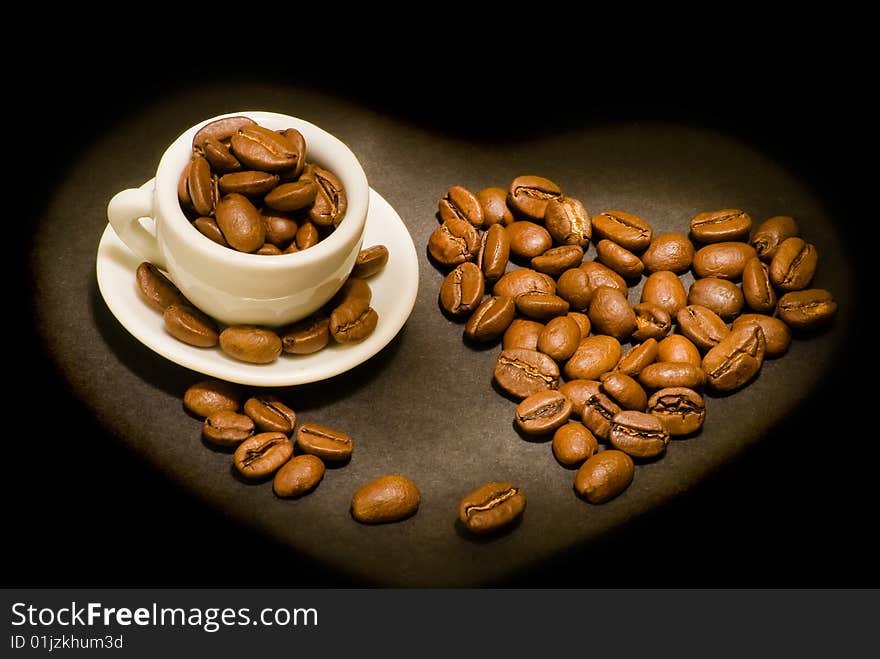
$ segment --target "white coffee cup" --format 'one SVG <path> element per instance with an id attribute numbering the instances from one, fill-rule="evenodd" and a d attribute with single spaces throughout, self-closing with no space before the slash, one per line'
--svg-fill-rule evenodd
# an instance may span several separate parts
<path id="1" fill-rule="evenodd" d="M 301 319 L 320 308 L 336 293 L 350 273 L 361 246 L 369 202 L 369 186 L 362 167 L 350 149 L 337 138 L 309 122 L 288 115 L 259 111 L 242 111 L 210 118 L 186 130 L 165 151 L 158 166 L 153 188 L 124 189 L 113 197 L 108 206 L 108 219 L 119 238 L 140 258 L 151 262 L 163 270 L 193 305 L 223 324 L 252 324 L 276 327 Z M 334 231 L 314 246 L 300 252 L 278 255 L 259 255 L 239 252 L 211 241 L 192 226 L 180 208 L 177 193 L 179 179 L 192 154 L 192 137 L 204 125 L 222 117 L 243 115 L 270 129 L 296 128 L 304 136 L 307 147 L 307 160 L 333 172 L 341 181 L 346 192 L 348 205 L 343 219 Z M 155 234 L 142 223 L 141 218 L 154 218 Z"/>

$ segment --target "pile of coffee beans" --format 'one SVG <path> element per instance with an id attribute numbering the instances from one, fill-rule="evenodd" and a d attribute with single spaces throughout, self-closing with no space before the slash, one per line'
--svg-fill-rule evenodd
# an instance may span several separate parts
<path id="1" fill-rule="evenodd" d="M 493 375 L 498 388 L 517 403 L 513 421 L 522 434 L 552 436 L 552 453 L 562 466 L 577 469 L 573 489 L 589 503 L 600 504 L 620 495 L 634 479 L 637 464 L 663 457 L 671 439 L 699 434 L 707 413 L 702 391 L 732 392 L 755 379 L 764 360 L 786 354 L 793 335 L 823 328 L 836 315 L 837 305 L 829 291 L 809 287 L 818 266 L 818 250 L 801 236 L 797 222 L 789 216 L 771 217 L 752 231 L 752 218 L 740 208 L 703 212 L 690 219 L 689 233 L 655 233 L 648 222 L 633 213 L 612 209 L 590 216 L 582 201 L 564 194 L 559 184 L 533 175 L 516 177 L 507 188 L 489 187 L 474 193 L 462 186 L 451 186 L 439 202 L 439 226 L 431 233 L 427 247 L 433 263 L 446 274 L 438 292 L 441 309 L 450 319 L 464 323 L 464 341 L 472 343 L 502 342 Z M 509 525 L 521 515 L 526 501 L 511 483 L 492 483 L 464 498 L 458 511 L 462 525 L 476 533 Z M 634 306 L 628 299 L 629 290 L 645 277 L 640 300 Z M 694 283 L 687 291 L 679 275 L 692 271 Z M 596 258 L 584 260 L 590 241 L 595 242 Z"/>
<path id="2" fill-rule="evenodd" d="M 192 142 L 192 157 L 182 173 L 178 187 L 178 197 L 181 208 L 194 227 L 210 240 L 238 251 L 264 255 L 276 255 L 301 251 L 316 244 L 334 230 L 343 219 L 347 206 L 347 198 L 342 184 L 335 174 L 307 161 L 307 146 L 303 135 L 294 128 L 276 131 L 261 126 L 248 117 L 237 116 L 220 119 L 207 124 L 196 133 Z"/>
<path id="3" fill-rule="evenodd" d="M 324 348 L 332 341 L 343 344 L 361 342 L 373 333 L 378 323 L 378 314 L 371 306 L 372 292 L 365 279 L 378 273 L 388 261 L 389 253 L 385 245 L 376 245 L 360 251 L 351 274 L 339 291 L 324 308 L 302 320 L 279 329 L 249 325 L 232 325 L 221 329 L 219 323 L 198 309 L 182 295 L 175 285 L 154 265 L 148 262 L 141 263 L 136 270 L 137 287 L 142 297 L 151 306 L 163 314 L 165 330 L 173 337 L 194 347 L 209 348 L 219 345 L 224 353 L 240 361 L 256 364 L 272 363 L 283 353 L 294 355 L 312 354 Z"/>

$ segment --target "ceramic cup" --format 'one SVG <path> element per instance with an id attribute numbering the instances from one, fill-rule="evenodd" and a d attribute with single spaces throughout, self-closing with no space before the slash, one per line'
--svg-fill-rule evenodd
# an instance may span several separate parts
<path id="1" fill-rule="evenodd" d="M 160 267 L 195 306 L 222 324 L 253 324 L 277 327 L 303 318 L 321 307 L 336 293 L 350 273 L 360 248 L 368 210 L 369 188 L 363 168 L 349 148 L 337 138 L 309 122 L 288 115 L 259 111 L 242 111 L 210 118 L 186 130 L 167 149 L 159 162 L 153 186 L 123 190 L 112 198 L 108 207 L 108 219 L 120 239 L 139 257 Z M 262 126 L 272 129 L 296 128 L 304 136 L 307 147 L 307 160 L 333 172 L 342 181 L 347 197 L 347 210 L 338 227 L 316 245 L 300 252 L 278 255 L 259 255 L 244 253 L 217 244 L 201 234 L 186 218 L 180 207 L 177 195 L 177 184 L 192 152 L 192 137 L 204 125 L 221 117 L 246 115 Z M 142 218 L 153 218 L 154 232 L 143 222 Z"/>

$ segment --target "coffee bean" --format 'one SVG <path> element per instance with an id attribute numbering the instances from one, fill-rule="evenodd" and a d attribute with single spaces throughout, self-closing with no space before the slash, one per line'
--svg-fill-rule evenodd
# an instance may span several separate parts
<path id="1" fill-rule="evenodd" d="M 598 504 L 607 502 L 621 494 L 632 482 L 634 475 L 634 464 L 631 458 L 622 451 L 612 449 L 599 452 L 592 456 L 579 468 L 574 481 L 574 488 L 578 494 L 586 499 L 589 503 Z"/>
<path id="2" fill-rule="evenodd" d="M 215 219 L 211 217 L 202 216 L 193 221 L 193 225 L 200 233 L 214 242 L 225 247 L 229 247 Z"/>
<path id="3" fill-rule="evenodd" d="M 475 193 L 483 212 L 483 221 L 485 226 L 490 226 L 495 224 L 508 225 L 514 221 L 513 215 L 506 203 L 507 191 L 498 187 L 489 187 Z"/>
<path id="4" fill-rule="evenodd" d="M 596 335 L 583 339 L 574 354 L 565 365 L 564 370 L 567 379 L 576 379 L 597 380 L 601 374 L 612 370 L 619 360 L 621 355 L 621 346 L 619 341 L 614 337 L 602 335 Z"/>
<path id="5" fill-rule="evenodd" d="M 677 275 L 669 271 L 659 271 L 651 274 L 644 282 L 640 302 L 649 303 L 662 307 L 671 317 L 675 317 L 679 310 L 687 305 L 687 293 Z"/>
<path id="6" fill-rule="evenodd" d="M 708 277 L 694 281 L 688 293 L 687 301 L 689 305 L 701 305 L 709 309 L 725 320 L 731 320 L 741 312 L 745 302 L 743 293 L 738 286 L 731 281 L 714 277 Z"/>
<path id="7" fill-rule="evenodd" d="M 265 243 L 265 226 L 258 210 L 244 195 L 233 193 L 223 197 L 218 204 L 216 210 L 216 219 L 226 241 L 234 249 L 244 252 L 254 251 Z"/>
<path id="8" fill-rule="evenodd" d="M 522 516 L 526 506 L 526 498 L 522 491 L 512 483 L 506 482 L 490 482 L 463 497 L 459 505 L 459 519 L 462 525 L 471 533 L 483 535 L 499 531 L 512 525 Z"/>
<path id="9" fill-rule="evenodd" d="M 623 247 L 607 239 L 603 239 L 596 245 L 598 258 L 601 262 L 622 276 L 627 279 L 638 279 L 642 274 L 644 270 L 644 265 L 639 257 Z"/>
<path id="10" fill-rule="evenodd" d="M 361 249 L 356 259 L 355 264 L 351 272 L 351 276 L 361 278 L 368 278 L 373 276 L 382 270 L 387 263 L 390 255 L 388 248 L 384 245 L 380 244 Z"/>
<path id="11" fill-rule="evenodd" d="M 520 402 L 516 409 L 515 422 L 518 428 L 527 434 L 540 435 L 552 432 L 568 421 L 572 411 L 572 402 L 566 397 L 557 391 L 550 390 L 536 393 L 530 395 Z"/>
<path id="12" fill-rule="evenodd" d="M 273 395 L 267 394 L 260 394 L 247 400 L 244 405 L 244 412 L 256 425 L 263 432 L 281 432 L 290 435 L 296 424 L 296 412 Z"/>
<path id="13" fill-rule="evenodd" d="M 576 322 L 567 316 L 561 316 L 551 319 L 541 331 L 537 343 L 537 349 L 558 362 L 565 361 L 573 355 L 579 344 L 581 337 L 581 333 Z"/>
<path id="14" fill-rule="evenodd" d="M 283 498 L 294 498 L 302 496 L 315 489 L 323 478 L 325 471 L 324 463 L 318 457 L 306 454 L 293 457 L 276 473 L 273 482 L 273 490 L 276 495 Z"/>
<path id="15" fill-rule="evenodd" d="M 742 290 L 746 304 L 752 309 L 761 313 L 772 313 L 776 306 L 777 296 L 771 284 L 768 266 L 757 257 L 748 260 L 742 278 Z"/>
<path id="16" fill-rule="evenodd" d="M 838 305 L 829 291 L 822 289 L 809 289 L 805 290 L 787 293 L 781 297 L 777 306 L 779 318 L 794 330 L 808 330 L 820 327 L 830 322 L 837 312 Z"/>
<path id="17" fill-rule="evenodd" d="M 208 137 L 204 142 L 203 153 L 214 171 L 221 174 L 224 174 L 241 170 L 242 168 L 241 164 L 236 157 L 232 154 L 227 146 L 218 140 L 212 137 Z"/>
<path id="18" fill-rule="evenodd" d="M 761 327 L 765 338 L 765 359 L 780 357 L 786 353 L 791 343 L 792 336 L 790 328 L 781 319 L 762 314 L 743 314 L 734 320 L 733 329 L 748 323 L 755 323 Z"/>
<path id="19" fill-rule="evenodd" d="M 748 260 L 756 256 L 755 248 L 743 242 L 720 242 L 705 246 L 695 253 L 692 266 L 695 276 L 699 278 L 710 277 L 718 277 L 723 279 L 736 280 L 740 279 Z"/>
<path id="20" fill-rule="evenodd" d="M 372 299 L 372 292 L 370 286 L 365 280 L 352 276 L 350 276 L 343 284 L 331 300 L 329 307 L 336 307 L 355 299 L 360 300 L 369 304 Z"/>
<path id="21" fill-rule="evenodd" d="M 667 270 L 679 274 L 688 270 L 691 266 L 695 251 L 693 245 L 687 237 L 679 233 L 665 233 L 654 237 L 646 251 L 640 256 L 646 271 L 650 273 Z"/>
<path id="22" fill-rule="evenodd" d="M 193 138 L 192 145 L 195 150 L 202 150 L 208 138 L 212 138 L 220 142 L 227 142 L 240 129 L 247 126 L 252 126 L 257 123 L 248 117 L 240 116 L 227 117 L 210 122 L 206 124 L 196 132 Z"/>
<path id="23" fill-rule="evenodd" d="M 255 124 L 241 127 L 231 136 L 231 146 L 233 154 L 246 166 L 251 169 L 268 172 L 278 172 L 294 168 L 306 155 L 300 151 L 300 145 L 288 137 L 270 129 Z"/>
<path id="24" fill-rule="evenodd" d="M 163 315 L 165 330 L 176 339 L 195 347 L 208 348 L 217 345 L 219 338 L 216 323 L 205 314 L 191 305 L 180 302 L 176 302 L 166 307 Z"/>
<path id="25" fill-rule="evenodd" d="M 640 411 L 628 410 L 619 413 L 613 418 L 610 434 L 610 443 L 617 449 L 622 451 L 635 458 L 646 459 L 655 458 L 664 452 L 670 440 L 670 436 L 659 419 L 652 415 Z"/>
<path id="26" fill-rule="evenodd" d="M 241 475 L 249 479 L 263 479 L 273 474 L 290 459 L 293 453 L 293 444 L 285 434 L 278 432 L 265 432 L 254 435 L 245 440 L 236 448 L 233 458 L 235 467 Z"/>
<path id="27" fill-rule="evenodd" d="M 515 318 L 504 332 L 502 343 L 503 350 L 507 350 L 513 348 L 523 348 L 531 350 L 537 350 L 538 342 L 545 326 L 541 323 L 529 319 Z"/>
<path id="28" fill-rule="evenodd" d="M 528 221 L 516 221 L 505 228 L 510 246 L 510 252 L 513 256 L 525 259 L 529 259 L 542 254 L 553 246 L 552 239 L 548 231 L 541 225 Z"/>
<path id="29" fill-rule="evenodd" d="M 217 181 L 212 172 L 208 161 L 202 156 L 194 156 L 190 164 L 189 172 L 187 180 L 188 191 L 193 207 L 198 214 L 204 216 L 213 216 L 218 199 Z"/>
<path id="30" fill-rule="evenodd" d="M 258 255 L 270 255 L 275 256 L 280 255 L 283 253 L 281 249 L 275 245 L 269 242 L 267 242 L 258 249 L 251 253 Z"/>
<path id="31" fill-rule="evenodd" d="M 312 247 L 318 243 L 320 238 L 317 228 L 312 222 L 306 221 L 298 227 L 295 237 L 295 243 L 293 243 L 298 251 L 301 251 Z"/>
<path id="32" fill-rule="evenodd" d="M 598 451 L 598 442 L 590 431 L 580 423 L 572 422 L 562 426 L 555 431 L 552 442 L 552 450 L 555 458 L 563 465 L 567 467 L 578 466 Z"/>
<path id="33" fill-rule="evenodd" d="M 439 295 L 440 304 L 445 311 L 452 316 L 459 317 L 468 315 L 477 308 L 483 298 L 485 287 L 483 273 L 474 263 L 466 262 L 459 265 L 446 276 L 440 288 Z"/>
<path id="34" fill-rule="evenodd" d="M 481 228 L 484 224 L 484 216 L 482 207 L 478 198 L 465 187 L 456 185 L 449 188 L 446 194 L 439 202 L 439 213 L 442 222 L 452 218 L 456 218 L 467 221 L 476 228 Z"/>
<path id="35" fill-rule="evenodd" d="M 670 315 L 660 306 L 650 303 L 639 303 L 633 309 L 635 315 L 636 325 L 636 329 L 632 334 L 632 338 L 638 341 L 643 341 L 649 338 L 660 340 L 669 333 L 672 323 Z"/>
<path id="36" fill-rule="evenodd" d="M 320 313 L 314 314 L 283 329 L 279 333 L 282 343 L 283 352 L 291 354 L 312 354 L 322 349 L 328 345 L 330 338 L 330 332 L 329 327 L 330 321 L 328 317 Z"/>
<path id="37" fill-rule="evenodd" d="M 260 212 L 264 224 L 265 232 L 265 240 L 281 248 L 283 248 L 290 244 L 295 238 L 298 227 L 297 221 L 283 212 L 267 208 L 263 208 Z"/>
<path id="38" fill-rule="evenodd" d="M 647 395 L 639 383 L 630 376 L 620 371 L 612 371 L 600 375 L 601 391 L 607 395 L 624 410 L 644 410 L 647 404 Z"/>
<path id="39" fill-rule="evenodd" d="M 590 280 L 588 274 L 580 267 L 567 270 L 559 277 L 556 288 L 559 296 L 568 301 L 571 309 L 584 310 L 588 308 L 590 300 L 592 296 L 593 290 L 590 286 Z"/>
<path id="40" fill-rule="evenodd" d="M 769 263 L 775 255 L 778 248 L 786 239 L 800 235 L 800 231 L 796 222 L 792 217 L 784 216 L 776 216 L 768 219 L 759 226 L 752 237 L 750 243 L 755 249 L 758 257 L 763 261 Z"/>
<path id="41" fill-rule="evenodd" d="M 282 171 L 281 174 L 282 180 L 288 181 L 297 180 L 305 172 L 307 153 L 307 147 L 304 136 L 295 128 L 289 128 L 282 130 L 276 131 L 288 140 L 288 144 L 299 156 L 296 164 L 293 168 Z"/>
<path id="42" fill-rule="evenodd" d="M 693 218 L 690 223 L 691 234 L 695 240 L 705 244 L 727 241 L 737 241 L 747 239 L 752 226 L 751 216 L 739 209 L 724 209 L 720 210 L 700 213 Z"/>
<path id="43" fill-rule="evenodd" d="M 693 303 L 681 309 L 677 315 L 677 320 L 681 332 L 699 348 L 707 350 L 716 345 L 729 334 L 729 329 L 721 317 L 707 307 Z"/>
<path id="44" fill-rule="evenodd" d="M 551 276 L 527 268 L 521 268 L 504 274 L 493 286 L 493 295 L 509 297 L 514 299 L 526 293 L 535 292 L 552 294 L 556 293 L 556 284 Z"/>
<path id="45" fill-rule="evenodd" d="M 593 216 L 592 221 L 592 229 L 599 237 L 608 239 L 633 252 L 641 252 L 649 246 L 653 233 L 650 225 L 641 218 L 634 214 L 618 210 L 608 210 Z"/>
<path id="46" fill-rule="evenodd" d="M 553 276 L 559 276 L 567 269 L 575 267 L 581 263 L 584 253 L 582 248 L 577 245 L 564 245 L 548 249 L 538 256 L 531 258 L 531 265 L 534 270 Z"/>
<path id="47" fill-rule="evenodd" d="M 253 420 L 248 416 L 229 410 L 222 410 L 210 414 L 205 420 L 202 433 L 205 440 L 214 445 L 226 448 L 234 447 L 254 434 L 255 426 Z"/>
<path id="48" fill-rule="evenodd" d="M 224 353 L 240 361 L 257 364 L 266 364 L 275 361 L 281 353 L 282 346 L 280 337 L 274 332 L 268 329 L 250 325 L 237 325 L 228 327 L 221 332 L 219 339 L 220 346 Z"/>
<path id="49" fill-rule="evenodd" d="M 522 399 L 534 393 L 557 388 L 559 384 L 559 370 L 555 362 L 548 356 L 537 351 L 518 348 L 503 350 L 497 359 L 493 374 L 497 385 L 505 392 L 514 397 Z"/>
<path id="50" fill-rule="evenodd" d="M 600 392 L 600 382 L 593 380 L 574 379 L 570 380 L 559 386 L 558 391 L 568 398 L 572 403 L 572 413 L 578 416 L 582 416 L 583 409 L 587 401 L 594 395 Z"/>
<path id="51" fill-rule="evenodd" d="M 197 416 L 204 418 L 220 411 L 236 411 L 241 407 L 242 395 L 238 386 L 229 382 L 213 379 L 209 379 L 197 383 L 189 387 L 183 395 L 183 405 L 188 411 Z"/>
<path id="52" fill-rule="evenodd" d="M 581 338 L 585 338 L 591 333 L 591 323 L 588 316 L 584 313 L 571 311 L 566 314 L 567 317 L 572 319 L 577 325 L 580 331 Z"/>
<path id="53" fill-rule="evenodd" d="M 190 160 L 184 168 L 178 181 L 177 191 L 179 203 L 184 210 L 191 210 L 192 202 L 188 187 L 188 177 L 192 162 Z"/>
<path id="54" fill-rule="evenodd" d="M 705 406 L 702 396 L 692 389 L 681 387 L 671 387 L 658 390 L 650 398 L 647 405 L 649 413 L 658 419 L 669 435 L 678 437 L 694 434 L 702 427 L 705 419 Z"/>
<path id="55" fill-rule="evenodd" d="M 769 271 L 770 279 L 774 286 L 784 291 L 792 291 L 803 290 L 808 286 L 814 275 L 818 264 L 818 253 L 814 246 L 797 237 L 787 238 L 779 247 L 770 264 Z"/>
<path id="56" fill-rule="evenodd" d="M 657 359 L 658 351 L 658 342 L 654 338 L 649 338 L 629 350 L 618 362 L 614 369 L 632 377 L 637 377 L 642 370 Z"/>
<path id="57" fill-rule="evenodd" d="M 596 437 L 606 441 L 609 439 L 613 417 L 620 412 L 621 408 L 609 397 L 605 394 L 600 392 L 591 396 L 585 403 L 580 413 L 582 422 Z"/>
<path id="58" fill-rule="evenodd" d="M 693 389 L 701 389 L 706 383 L 706 374 L 703 369 L 687 362 L 656 362 L 645 367 L 639 374 L 639 382 L 647 389 L 654 390 L 672 387 L 685 387 Z"/>
<path id="59" fill-rule="evenodd" d="M 588 302 L 592 299 L 592 295 L 600 286 L 607 286 L 618 290 L 625 295 L 628 293 L 628 288 L 624 279 L 618 274 L 603 264 L 596 261 L 583 262 L 579 267 L 587 276 Z"/>
<path id="60" fill-rule="evenodd" d="M 516 308 L 519 312 L 528 317 L 539 320 L 548 320 L 552 318 L 566 314 L 569 309 L 569 303 L 564 299 L 556 295 L 536 292 L 523 294 L 517 297 L 515 301 Z"/>
<path id="61" fill-rule="evenodd" d="M 561 188 L 551 180 L 538 176 L 525 175 L 516 177 L 511 183 L 508 192 L 507 203 L 515 211 L 531 219 L 543 220 L 548 203 L 561 195 Z"/>
<path id="62" fill-rule="evenodd" d="M 706 374 L 709 385 L 714 389 L 720 391 L 731 391 L 741 387 L 752 379 L 761 368 L 765 349 L 765 338 L 760 325 L 748 323 L 734 329 L 714 347 L 707 352 L 703 359 L 702 368 Z"/>
<path id="63" fill-rule="evenodd" d="M 605 286 L 602 286 L 595 290 L 590 303 L 588 314 L 594 331 L 601 334 L 606 334 L 620 341 L 628 339 L 637 328 L 636 315 L 625 294 L 616 289 Z"/>
<path id="64" fill-rule="evenodd" d="M 414 482 L 405 476 L 397 475 L 387 475 L 365 484 L 354 493 L 351 503 L 351 514 L 360 523 L 376 524 L 396 522 L 408 518 L 416 513 L 420 504 L 420 493 Z"/>
<path id="65" fill-rule="evenodd" d="M 163 311 L 170 305 L 180 300 L 181 295 L 179 289 L 153 264 L 145 261 L 139 264 L 136 271 L 136 278 L 138 289 L 142 297 L 150 306 L 159 311 Z"/>
<path id="66" fill-rule="evenodd" d="M 349 434 L 314 423 L 302 423 L 296 430 L 296 437 L 297 445 L 301 451 L 314 455 L 328 462 L 343 462 L 349 460 L 353 453 L 353 441 Z"/>
<path id="67" fill-rule="evenodd" d="M 547 204 L 544 215 L 545 224 L 550 234 L 557 243 L 564 245 L 576 245 L 586 249 L 592 235 L 592 227 L 589 215 L 582 202 L 575 198 L 566 196 L 561 196 L 550 200 Z"/>
<path id="68" fill-rule="evenodd" d="M 468 340 L 483 343 L 493 341 L 502 335 L 513 321 L 516 309 L 512 298 L 501 296 L 491 296 L 482 301 L 476 310 L 472 313 L 465 326 L 464 335 Z"/>
<path id="69" fill-rule="evenodd" d="M 350 298 L 331 311 L 329 324 L 330 334 L 337 343 L 356 343 L 364 340 L 372 334 L 378 324 L 378 313 L 363 298 Z"/>
<path id="70" fill-rule="evenodd" d="M 317 187 L 314 201 L 308 210 L 308 219 L 316 225 L 324 227 L 337 226 L 342 220 L 347 209 L 347 196 L 341 181 L 336 175 L 329 171 L 319 167 L 315 167 L 312 177 Z M 305 175 L 299 180 L 303 181 L 307 180 Z"/>
<path id="71" fill-rule="evenodd" d="M 466 261 L 473 261 L 478 252 L 481 244 L 479 235 L 475 228 L 467 222 L 458 218 L 454 218 L 445 222 L 434 230 L 429 239 L 428 246 L 429 252 L 436 262 L 444 266 L 453 266 Z"/>
<path id="72" fill-rule="evenodd" d="M 265 196 L 264 201 L 267 206 L 276 210 L 290 212 L 301 210 L 313 204 L 318 193 L 318 186 L 315 181 L 307 180 L 300 180 L 281 184 L 275 187 Z"/>
<path id="73" fill-rule="evenodd" d="M 684 336 L 677 334 L 673 334 L 660 341 L 657 347 L 656 360 L 662 362 L 678 362 L 689 363 L 696 367 L 700 367 L 702 362 L 702 357 L 698 348 L 691 340 Z"/>
<path id="74" fill-rule="evenodd" d="M 481 245 L 477 259 L 477 263 L 488 280 L 493 281 L 499 279 L 505 272 L 509 259 L 510 245 L 508 236 L 503 224 L 492 224 L 482 236 Z"/>

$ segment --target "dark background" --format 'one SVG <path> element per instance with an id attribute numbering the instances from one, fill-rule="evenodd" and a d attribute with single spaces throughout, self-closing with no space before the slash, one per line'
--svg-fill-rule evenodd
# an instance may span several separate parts
<path id="1" fill-rule="evenodd" d="M 54 67 L 51 76 L 15 80 L 15 88 L 36 114 L 25 123 L 7 123 L 10 161 L 26 194 L 13 195 L 14 216 L 5 220 L 15 237 L 13 302 L 7 318 L 6 357 L 27 357 L 20 367 L 8 369 L 15 409 L 7 410 L 5 475 L 8 581 L 19 586 L 107 586 L 119 584 L 160 587 L 271 585 L 246 583 L 247 576 L 229 568 L 233 557 L 250 556 L 301 575 L 301 586 L 352 585 L 349 579 L 308 562 L 244 529 L 231 534 L 225 517 L 194 500 L 119 445 L 68 392 L 32 329 L 28 264 L 30 230 L 57 182 L 89 141 L 157 96 L 178 89 L 195 76 L 202 82 L 222 79 L 219 70 L 175 66 L 129 84 L 75 59 Z M 636 520 L 623 532 L 502 585 L 535 586 L 880 586 L 875 538 L 877 432 L 872 421 L 874 360 L 869 347 L 867 313 L 875 300 L 865 296 L 863 307 L 852 309 L 851 334 L 826 382 L 790 417 L 737 461 L 681 498 Z M 438 70 L 419 78 L 372 69 L 369 76 L 348 77 L 274 69 L 260 73 L 226 66 L 222 76 L 320 87 L 400 118 L 460 137 L 507 138 L 614 120 L 664 119 L 718 129 L 753 144 L 794 171 L 827 204 L 860 275 L 867 275 L 867 254 L 876 234 L 872 206 L 875 165 L 862 159 L 876 130 L 876 109 L 854 96 L 851 83 L 831 71 L 793 60 L 688 73 L 649 65 L 638 72 L 554 76 L 552 82 L 509 76 L 502 67 L 492 76 Z M 173 552 L 141 521 L 162 511 L 164 529 L 178 539 Z M 618 570 L 584 569 L 599 564 L 624 566 Z M 657 569 L 625 569 L 655 560 Z"/>

